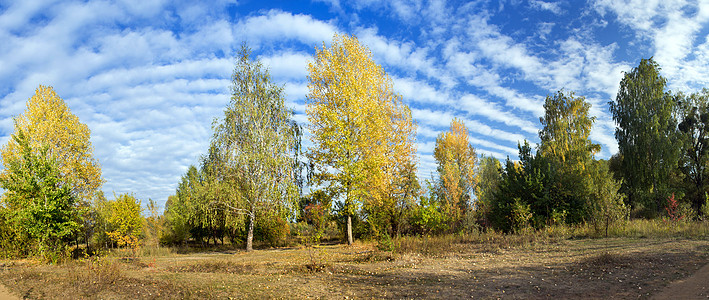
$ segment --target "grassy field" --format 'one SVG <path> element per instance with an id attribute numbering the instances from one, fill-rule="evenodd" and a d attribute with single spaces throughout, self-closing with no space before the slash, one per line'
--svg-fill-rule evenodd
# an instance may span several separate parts
<path id="1" fill-rule="evenodd" d="M 116 252 L 103 257 L 77 260 L 58 265 L 47 265 L 28 260 L 3 261 L 0 265 L 0 282 L 16 294 L 29 298 L 201 298 L 452 298 L 565 298 L 647 298 L 661 290 L 671 282 L 689 276 L 709 261 L 709 241 L 706 237 L 706 224 L 665 233 L 644 225 L 633 225 L 644 230 L 626 230 L 623 236 L 604 238 L 583 237 L 569 228 L 511 235 L 484 233 L 435 237 L 408 237 L 396 239 L 385 245 L 389 250 L 381 250 L 382 245 L 372 242 L 359 242 L 352 246 L 334 245 L 264 249 L 249 253 L 226 248 L 185 254 L 169 248 L 154 249 L 136 258 L 125 252 Z"/>

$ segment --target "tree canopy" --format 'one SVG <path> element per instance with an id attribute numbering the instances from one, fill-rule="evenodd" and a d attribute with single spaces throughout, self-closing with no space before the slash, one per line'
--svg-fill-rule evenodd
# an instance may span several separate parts
<path id="1" fill-rule="evenodd" d="M 36 90 L 34 95 L 27 101 L 25 112 L 14 119 L 16 133 L 22 130 L 34 154 L 39 154 L 40 149 L 47 148 L 48 154 L 54 156 L 59 170 L 60 180 L 68 184 L 73 195 L 80 201 L 89 201 L 100 188 L 103 183 L 101 168 L 98 162 L 93 156 L 93 149 L 90 139 L 90 131 L 87 125 L 81 123 L 77 116 L 72 113 L 67 105 L 57 94 L 52 87 L 40 85 Z M 7 163 L 21 156 L 21 146 L 12 138 L 8 143 L 0 149 L 0 163 L 5 167 L 0 174 L 8 172 Z"/>
<path id="2" fill-rule="evenodd" d="M 676 102 L 670 93 L 666 91 L 666 79 L 660 75 L 660 66 L 651 58 L 642 59 L 638 67 L 626 73 L 621 81 L 618 93 L 615 100 L 610 102 L 610 110 L 617 125 L 615 136 L 618 142 L 622 168 L 623 189 L 628 198 L 629 204 L 633 207 L 642 205 L 648 210 L 656 212 L 662 207 L 661 202 L 669 196 L 670 190 L 670 175 L 676 168 L 680 156 L 679 137 L 677 133 L 677 122 L 673 115 L 676 109 Z"/>

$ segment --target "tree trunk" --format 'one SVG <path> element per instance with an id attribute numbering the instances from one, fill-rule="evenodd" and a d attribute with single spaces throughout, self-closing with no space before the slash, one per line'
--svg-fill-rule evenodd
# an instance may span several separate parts
<path id="1" fill-rule="evenodd" d="M 348 245 L 352 245 L 353 243 L 352 228 L 351 215 L 347 215 L 347 239 Z"/>
<path id="2" fill-rule="evenodd" d="M 249 225 L 248 229 L 247 238 L 246 251 L 248 252 L 253 251 L 253 234 L 255 217 L 255 213 L 253 211 L 249 213 Z"/>

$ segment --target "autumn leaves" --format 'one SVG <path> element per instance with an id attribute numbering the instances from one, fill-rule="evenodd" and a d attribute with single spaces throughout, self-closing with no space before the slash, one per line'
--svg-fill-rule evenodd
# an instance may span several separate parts
<path id="1" fill-rule="evenodd" d="M 314 61 L 308 65 L 310 83 L 309 87 L 307 112 L 313 145 L 307 156 L 315 166 L 314 185 L 324 187 L 332 197 L 343 197 L 345 215 L 347 219 L 347 243 L 353 243 L 351 217 L 362 205 L 371 212 L 384 213 L 393 210 L 398 197 L 413 197 L 402 179 L 406 173 L 415 174 L 415 143 L 416 125 L 412 119 L 410 110 L 402 101 L 400 96 L 394 92 L 391 78 L 373 61 L 371 53 L 352 36 L 336 35 L 330 48 L 317 49 Z M 392 228 L 374 228 L 375 232 Z"/>

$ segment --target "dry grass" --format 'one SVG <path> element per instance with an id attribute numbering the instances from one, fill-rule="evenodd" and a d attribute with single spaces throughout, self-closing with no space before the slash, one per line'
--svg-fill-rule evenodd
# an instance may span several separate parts
<path id="1" fill-rule="evenodd" d="M 221 249 L 209 253 L 179 252 L 174 249 L 159 249 L 138 258 L 122 258 L 120 253 L 53 266 L 27 261 L 0 262 L 0 282 L 20 295 L 30 298 L 134 298 L 138 299 L 171 298 L 319 298 L 491 298 L 506 297 L 531 299 L 542 298 L 628 298 L 647 297 L 659 291 L 670 282 L 688 276 L 709 260 L 709 241 L 699 234 L 690 238 L 657 234 L 649 224 L 637 223 L 636 228 L 625 233 L 631 237 L 597 238 L 581 238 L 587 233 L 584 228 L 553 228 L 542 231 L 527 231 L 517 235 L 506 235 L 494 232 L 461 234 L 435 237 L 405 237 L 392 240 L 393 251 L 380 251 L 375 242 L 359 242 L 352 246 L 339 245 L 283 248 L 246 252 Z M 687 226 L 701 234 L 704 227 Z"/>

